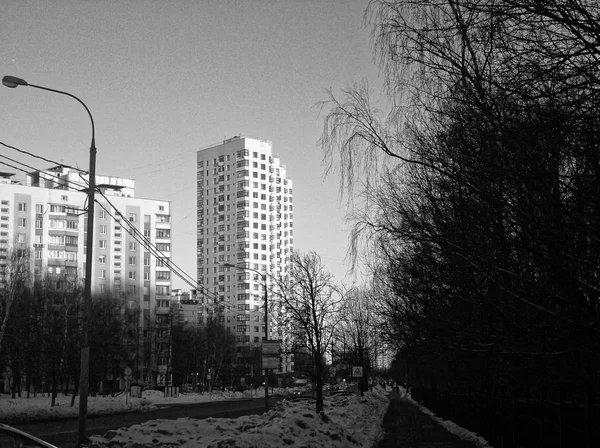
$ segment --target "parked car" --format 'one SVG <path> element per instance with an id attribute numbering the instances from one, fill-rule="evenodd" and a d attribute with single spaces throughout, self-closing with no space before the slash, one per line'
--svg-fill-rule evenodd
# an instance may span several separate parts
<path id="1" fill-rule="evenodd" d="M 59 448 L 32 435 L 13 427 L 0 423 L 0 447 L 5 448 Z"/>

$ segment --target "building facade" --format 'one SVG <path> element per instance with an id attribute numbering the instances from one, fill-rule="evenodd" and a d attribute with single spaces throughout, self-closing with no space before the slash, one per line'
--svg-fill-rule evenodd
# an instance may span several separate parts
<path id="1" fill-rule="evenodd" d="M 147 240 L 156 246 L 166 258 L 170 258 L 171 246 L 171 227 L 170 202 L 134 198 L 134 180 L 101 176 L 96 176 L 97 187 L 107 199 L 97 193 L 96 201 L 93 238 L 94 244 L 92 295 L 113 292 L 124 293 L 132 304 L 148 311 L 170 300 L 171 273 L 164 263 L 149 251 L 140 241 Z M 66 276 L 83 281 L 85 274 L 87 219 L 85 211 L 88 197 L 86 192 L 78 191 L 78 185 L 85 184 L 85 177 L 73 177 L 74 173 L 67 168 L 59 166 L 27 175 L 26 182 L 15 182 L 10 173 L 0 173 L 0 255 L 7 252 L 11 246 L 32 248 L 34 280 L 41 280 L 45 273 Z"/>
<path id="2" fill-rule="evenodd" d="M 294 243 L 293 220 L 292 181 L 286 174 L 286 168 L 277 156 L 273 155 L 271 142 L 237 135 L 218 144 L 203 148 L 197 152 L 197 263 L 198 295 L 203 295 L 212 303 L 215 318 L 219 319 L 229 331 L 235 335 L 238 346 L 254 347 L 259 345 L 265 337 L 264 320 L 264 290 L 270 288 L 273 280 L 285 272 Z M 253 271 L 226 267 L 225 263 L 257 271 L 266 276 L 267 281 L 265 286 L 261 275 Z M 278 338 L 277 329 L 269 320 L 269 338 Z"/>
<path id="3" fill-rule="evenodd" d="M 129 309 L 140 309 L 140 325 L 144 325 L 163 314 L 168 314 L 170 304 L 171 272 L 164 262 L 171 257 L 171 225 L 170 202 L 135 198 L 134 180 L 105 176 L 96 176 L 97 187 L 93 237 L 92 295 L 113 294 L 123 297 Z M 36 282 L 50 275 L 72 282 L 84 282 L 87 244 L 87 216 L 86 211 L 88 196 L 85 190 L 87 176 L 62 166 L 28 174 L 24 181 L 16 181 L 12 173 L 0 173 L 0 287 L 2 287 L 10 250 L 31 249 L 31 271 Z M 156 370 L 167 363 L 168 353 L 164 356 L 155 351 L 151 365 L 146 366 L 147 370 Z"/>

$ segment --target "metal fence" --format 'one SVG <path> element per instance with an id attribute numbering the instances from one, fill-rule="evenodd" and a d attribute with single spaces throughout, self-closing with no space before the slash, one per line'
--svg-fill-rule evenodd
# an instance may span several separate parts
<path id="1" fill-rule="evenodd" d="M 484 437 L 494 448 L 531 447 L 584 447 L 588 448 L 600 446 L 600 407 L 597 401 L 596 388 L 591 385 L 542 385 L 528 386 L 514 385 L 510 387 L 500 387 L 484 386 L 476 389 L 469 387 L 418 387 L 411 390 L 412 399 L 421 403 L 441 418 L 449 420 Z"/>

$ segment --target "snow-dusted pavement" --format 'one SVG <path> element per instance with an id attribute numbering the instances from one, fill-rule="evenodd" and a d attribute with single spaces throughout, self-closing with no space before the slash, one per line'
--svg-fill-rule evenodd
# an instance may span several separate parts
<path id="1" fill-rule="evenodd" d="M 382 388 L 359 397 L 352 395 L 342 395 L 325 398 L 325 412 L 316 416 L 314 400 L 286 401 L 280 402 L 266 414 L 240 417 L 235 419 L 219 418 L 200 420 L 185 418 L 174 420 L 155 420 L 110 432 L 103 437 L 93 436 L 90 447 L 132 448 L 151 447 L 258 447 L 263 448 L 289 446 L 316 447 L 372 447 L 381 433 L 381 422 L 389 404 L 386 393 Z M 173 403 L 188 403 L 249 398 L 245 393 L 181 394 L 176 398 L 165 398 L 161 392 L 145 390 L 141 399 L 132 399 L 124 396 L 110 397 L 90 397 L 88 404 L 89 414 L 107 414 L 129 410 L 150 409 L 158 405 Z M 50 397 L 14 398 L 0 394 L 0 421 L 12 419 L 35 420 L 77 416 L 77 401 L 74 407 L 70 407 L 70 397 L 58 395 L 57 406 L 50 407 Z"/>
<path id="2" fill-rule="evenodd" d="M 301 447 L 305 448 L 342 447 L 373 448 L 383 435 L 381 424 L 389 404 L 386 391 L 381 388 L 377 388 L 361 397 L 354 395 L 339 395 L 325 398 L 325 411 L 319 415 L 315 414 L 314 400 L 282 401 L 266 414 L 245 416 L 233 419 L 223 418 L 210 418 L 202 420 L 183 418 L 172 420 L 158 419 L 108 432 L 102 437 L 92 435 L 90 448 L 109 448 L 181 447 L 248 448 Z M 210 394 L 181 394 L 176 398 L 165 398 L 160 391 L 144 391 L 141 399 L 132 399 L 123 395 L 115 397 L 90 397 L 88 404 L 89 414 L 109 414 L 118 412 L 151 409 L 159 405 L 174 403 L 191 403 L 250 398 L 249 394 L 221 392 Z M 59 395 L 56 406 L 50 407 L 50 397 L 21 398 L 13 399 L 6 395 L 0 395 L 0 421 L 13 420 L 38 420 L 78 416 L 77 400 L 74 407 L 70 407 L 70 397 Z M 441 424 L 461 437 L 470 440 L 480 447 L 490 447 L 484 441 L 450 422 L 445 422 L 432 415 Z M 431 414 L 426 408 L 422 408 L 423 412 Z"/>

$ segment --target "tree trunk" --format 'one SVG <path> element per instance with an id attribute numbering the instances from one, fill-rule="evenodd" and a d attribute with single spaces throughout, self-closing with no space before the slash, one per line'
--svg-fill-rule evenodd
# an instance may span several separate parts
<path id="1" fill-rule="evenodd" d="M 323 374 L 324 368 L 322 364 L 321 358 L 319 355 L 316 364 L 316 413 L 318 414 L 323 411 L 324 407 L 323 398 Z"/>

